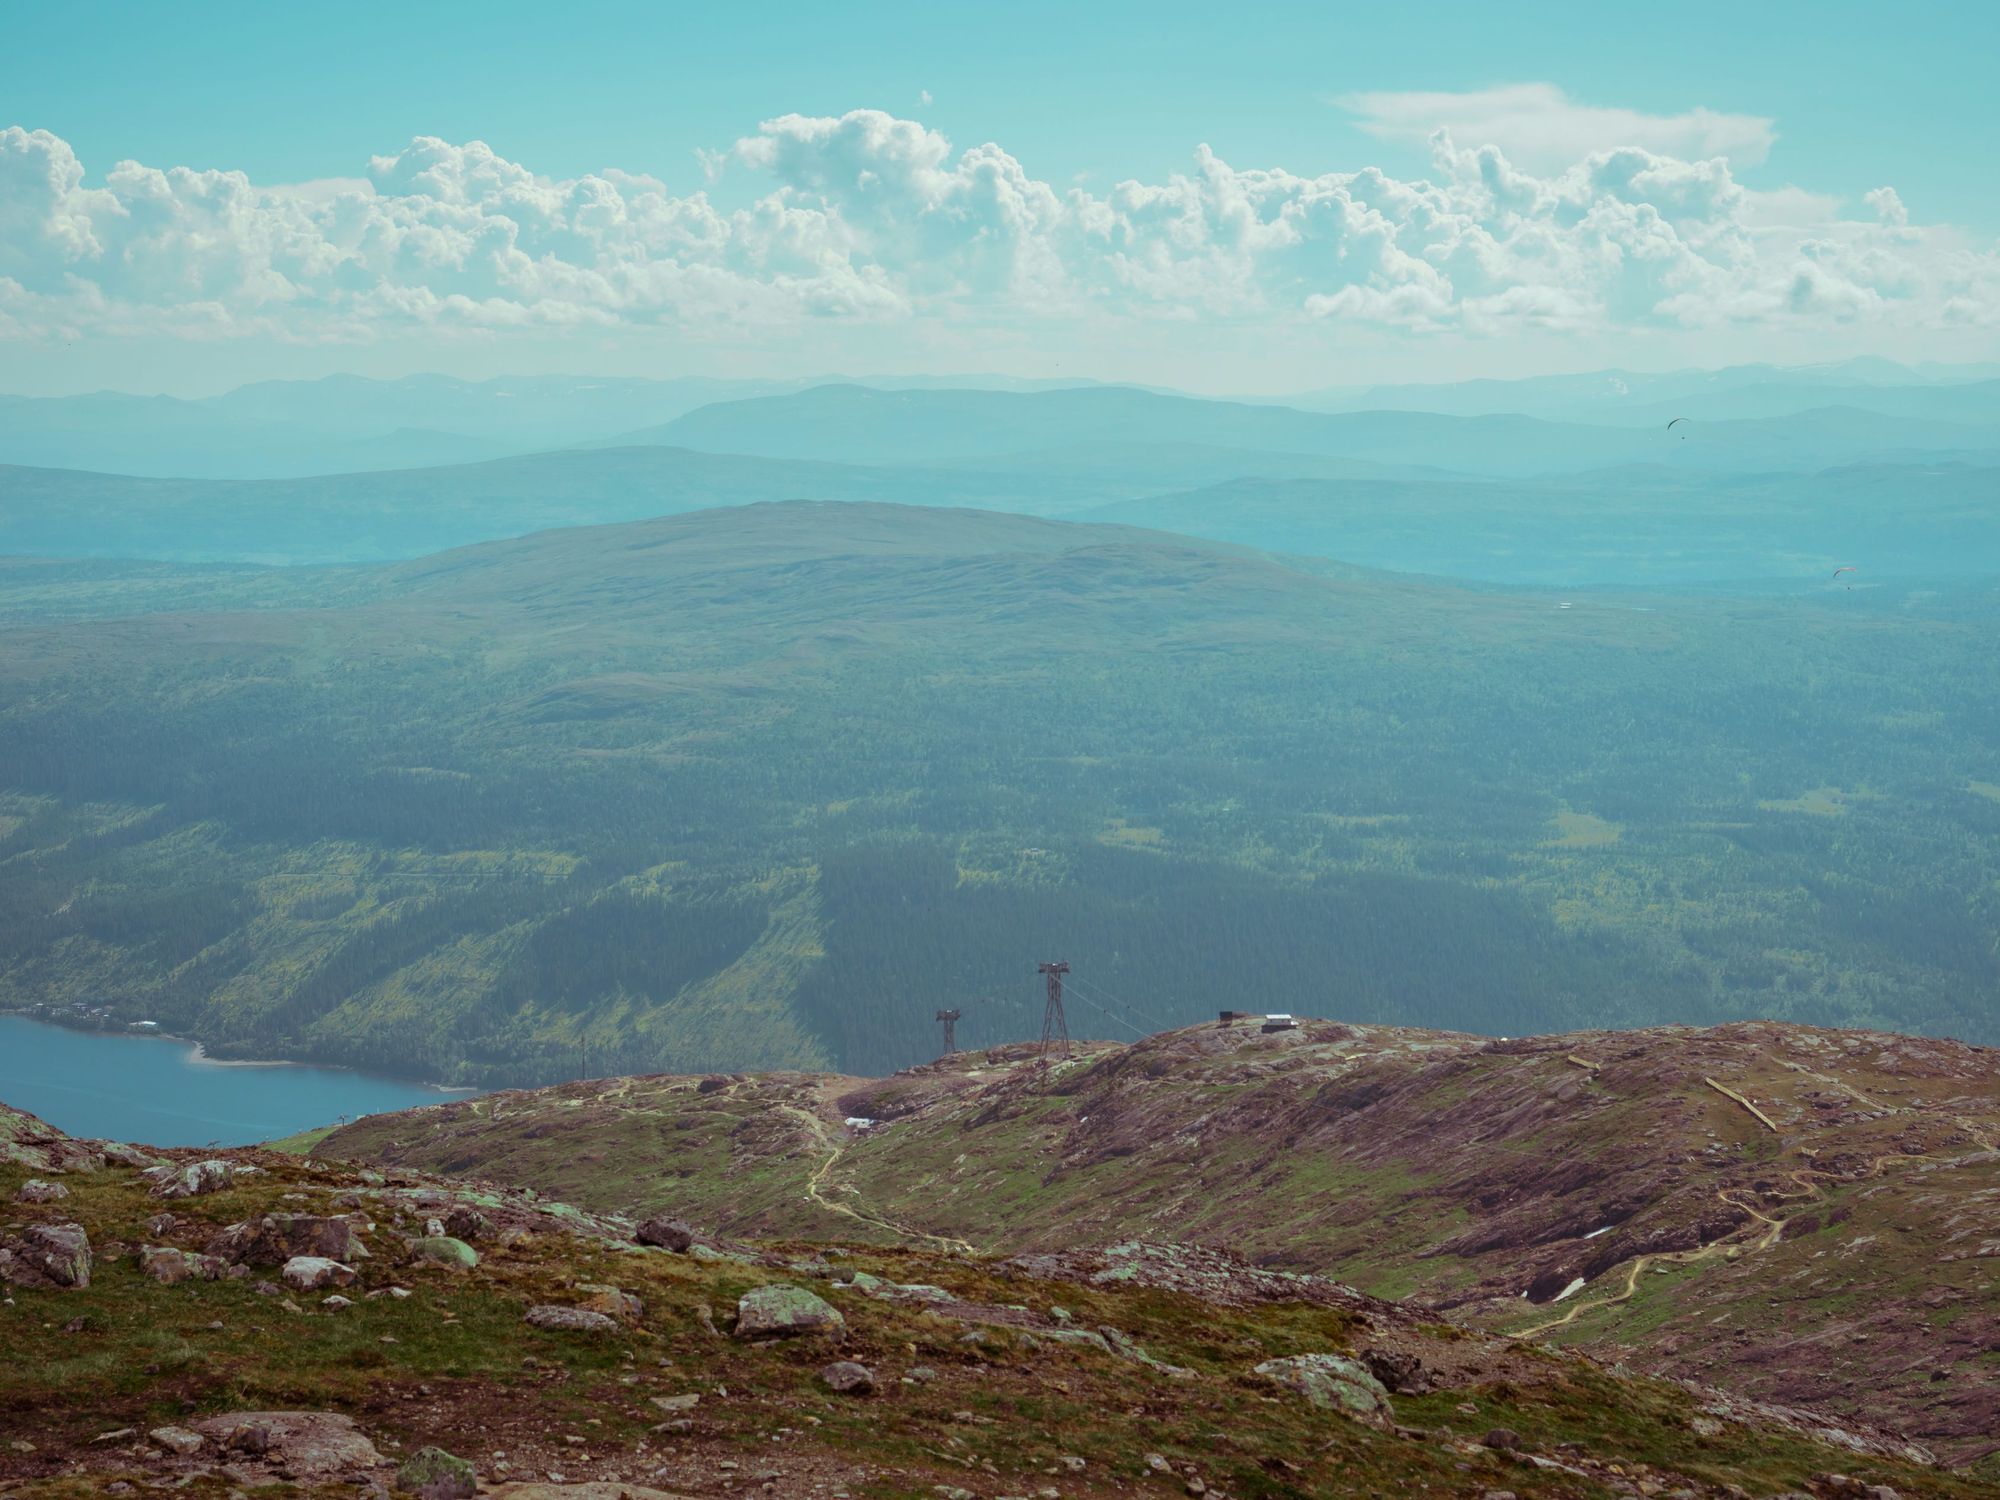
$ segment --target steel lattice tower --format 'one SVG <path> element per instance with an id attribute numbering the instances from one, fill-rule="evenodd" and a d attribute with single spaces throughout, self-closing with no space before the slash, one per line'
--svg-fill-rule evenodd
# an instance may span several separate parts
<path id="1" fill-rule="evenodd" d="M 1047 999 L 1039 1053 L 1045 1064 L 1052 1044 L 1059 1044 L 1062 1056 L 1066 1058 L 1070 1055 L 1070 1044 L 1066 1024 L 1063 995 L 1063 976 L 1071 970 L 1068 962 L 1042 962 L 1038 971 L 1047 977 Z"/>
<path id="2" fill-rule="evenodd" d="M 956 1052 L 954 1028 L 956 1022 L 961 1016 L 961 1010 L 955 1009 L 938 1009 L 934 1019 L 942 1025 L 942 1048 L 940 1056 L 949 1056 Z"/>

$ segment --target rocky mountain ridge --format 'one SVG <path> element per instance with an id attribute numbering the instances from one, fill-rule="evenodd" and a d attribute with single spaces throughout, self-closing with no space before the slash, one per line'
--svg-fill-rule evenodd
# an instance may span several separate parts
<path id="1" fill-rule="evenodd" d="M 1309 1021 L 1293 1032 L 1207 1025 L 1122 1044 L 1088 1043 L 1045 1069 L 1030 1047 L 963 1054 L 877 1081 L 804 1074 L 600 1080 L 458 1102 L 349 1125 L 316 1149 L 372 1161 L 532 1184 L 590 1206 L 668 1209 L 726 1233 L 827 1237 L 1003 1256 L 1138 1240 L 1206 1247 L 1275 1269 L 1325 1275 L 1470 1326 L 1541 1344 L 1578 1347 L 1668 1376 L 1710 1379 L 1757 1400 L 1819 1406 L 1911 1433 L 1968 1463 L 1994 1454 L 2000 1398 L 1990 1351 L 2000 1343 L 2000 1052 L 1948 1041 L 1760 1023 L 1510 1039 Z"/>

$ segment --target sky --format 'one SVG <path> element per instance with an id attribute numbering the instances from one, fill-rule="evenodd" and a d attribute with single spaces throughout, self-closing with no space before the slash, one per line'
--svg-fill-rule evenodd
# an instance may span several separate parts
<path id="1" fill-rule="evenodd" d="M 37 395 L 105 388 L 195 395 L 255 379 L 353 372 L 720 374 L 995 372 L 1149 380 L 1220 392 L 1303 390 L 1390 380 L 1846 358 L 1989 360 L 2000 347 L 2000 204 L 1991 190 L 1991 58 L 2000 48 L 2000 7 L 1934 4 L 1432 5 L 804 5 L 208 4 L 13 7 L 0 63 L 0 390 Z"/>

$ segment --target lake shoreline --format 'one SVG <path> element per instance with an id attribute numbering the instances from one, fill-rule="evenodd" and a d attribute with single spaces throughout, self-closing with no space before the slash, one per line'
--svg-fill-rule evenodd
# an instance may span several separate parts
<path id="1" fill-rule="evenodd" d="M 0 1016 L 12 1016 L 79 1034 L 174 1042 L 190 1048 L 189 1063 L 200 1067 L 269 1069 L 280 1068 L 310 1068 L 348 1073 L 354 1076 L 422 1088 L 444 1095 L 477 1094 L 485 1091 L 472 1085 L 450 1085 L 442 1082 L 359 1068 L 347 1063 L 309 1057 L 260 1059 L 213 1057 L 200 1039 L 161 1029 L 141 1029 L 126 1021 L 112 1025 L 85 1024 L 74 1018 L 30 1008 L 0 1006 Z"/>
<path id="2" fill-rule="evenodd" d="M 77 1138 L 123 1140 L 159 1147 L 251 1146 L 368 1116 L 434 1107 L 462 1092 L 337 1066 L 213 1058 L 187 1037 L 102 1024 L 105 1018 L 70 1026 L 17 1010 L 0 1015 L 0 1099 Z"/>

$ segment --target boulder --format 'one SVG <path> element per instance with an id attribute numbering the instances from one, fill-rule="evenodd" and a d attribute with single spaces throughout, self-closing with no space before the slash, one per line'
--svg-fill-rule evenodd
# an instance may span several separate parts
<path id="1" fill-rule="evenodd" d="M 680 1219 L 666 1216 L 656 1216 L 643 1222 L 635 1232 L 634 1238 L 638 1244 L 663 1248 L 678 1253 L 685 1253 L 695 1241 L 695 1234 L 692 1228 Z"/>
<path id="2" fill-rule="evenodd" d="M 285 1477 L 298 1482 L 349 1476 L 382 1466 L 384 1461 L 370 1440 L 358 1431 L 350 1417 L 332 1412 L 279 1411 L 232 1413 L 196 1423 L 196 1429 L 225 1447 L 260 1454 Z"/>
<path id="3" fill-rule="evenodd" d="M 462 1240 L 448 1235 L 428 1235 L 414 1241 L 411 1246 L 412 1257 L 417 1261 L 442 1265 L 457 1269 L 468 1270 L 475 1268 L 479 1260 L 478 1252 Z"/>
<path id="4" fill-rule="evenodd" d="M 170 1164 L 153 1167 L 144 1174 L 152 1181 L 151 1195 L 171 1199 L 209 1194 L 230 1187 L 238 1172 L 232 1163 L 217 1159 L 207 1159 L 176 1168 Z"/>
<path id="5" fill-rule="evenodd" d="M 192 1280 L 214 1281 L 221 1278 L 226 1268 L 223 1260 L 211 1255 L 192 1255 L 176 1248 L 147 1245 L 139 1249 L 139 1267 L 142 1273 L 161 1283 L 170 1285 Z"/>
<path id="6" fill-rule="evenodd" d="M 32 1225 L 22 1232 L 12 1256 L 17 1265 L 24 1265 L 31 1274 L 30 1279 L 60 1287 L 80 1289 L 89 1287 L 92 1267 L 92 1252 L 86 1232 L 81 1225 L 70 1223 Z"/>
<path id="7" fill-rule="evenodd" d="M 1266 1361 L 1254 1367 L 1257 1374 L 1305 1397 L 1314 1407 L 1339 1413 L 1354 1420 L 1386 1429 L 1393 1426 L 1394 1417 L 1387 1390 L 1368 1368 L 1356 1360 L 1340 1355 L 1313 1353 Z"/>
<path id="8" fill-rule="evenodd" d="M 358 1274 L 353 1268 L 327 1257 L 315 1256 L 294 1256 L 282 1267 L 281 1278 L 286 1284 L 299 1291 L 315 1291 L 331 1286 L 349 1286 L 357 1280 Z"/>
<path id="9" fill-rule="evenodd" d="M 1506 1427 L 1496 1427 L 1484 1434 L 1479 1441 L 1484 1446 L 1491 1449 L 1506 1451 L 1517 1451 L 1522 1449 L 1523 1441 L 1518 1432 Z"/>
<path id="10" fill-rule="evenodd" d="M 825 1366 L 819 1373 L 820 1380 L 835 1392 L 843 1394 L 868 1395 L 875 1389 L 873 1373 L 860 1363 L 852 1361 L 838 1361 Z"/>
<path id="11" fill-rule="evenodd" d="M 607 1314 L 585 1308 L 550 1305 L 536 1305 L 527 1310 L 526 1320 L 530 1325 L 548 1331 L 589 1332 L 613 1331 L 619 1327 L 618 1321 Z"/>
<path id="12" fill-rule="evenodd" d="M 773 1284 L 753 1289 L 739 1299 L 736 1335 L 741 1338 L 808 1335 L 842 1335 L 845 1331 L 845 1320 L 839 1311 L 809 1290 L 788 1284 Z"/>
<path id="13" fill-rule="evenodd" d="M 396 1487 L 413 1493 L 421 1500 L 467 1500 L 478 1492 L 477 1473 L 471 1464 L 440 1448 L 426 1447 L 417 1451 L 400 1467 L 396 1476 Z"/>
<path id="14" fill-rule="evenodd" d="M 212 1238 L 205 1251 L 231 1264 L 281 1264 L 296 1256 L 317 1256 L 346 1262 L 366 1257 L 368 1253 L 354 1224 L 349 1219 L 301 1214 L 273 1214 L 231 1225 Z"/>
<path id="15" fill-rule="evenodd" d="M 1389 1348 L 1372 1348 L 1362 1352 L 1362 1360 L 1388 1391 L 1394 1394 L 1422 1395 L 1433 1389 L 1430 1378 L 1420 1358 L 1414 1352 Z"/>
<path id="16" fill-rule="evenodd" d="M 157 1158 L 129 1144 L 106 1141 L 99 1146 L 100 1153 L 108 1165 L 147 1170 L 159 1165 Z"/>
<path id="17" fill-rule="evenodd" d="M 41 1204 L 69 1198 L 68 1189 L 62 1184 L 49 1182 L 31 1177 L 21 1185 L 14 1198 L 18 1203 Z"/>

